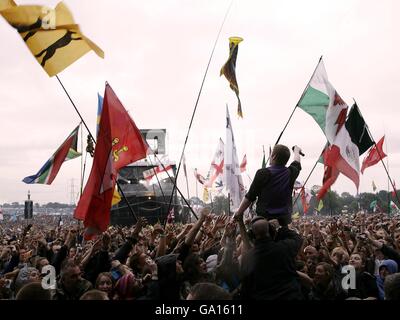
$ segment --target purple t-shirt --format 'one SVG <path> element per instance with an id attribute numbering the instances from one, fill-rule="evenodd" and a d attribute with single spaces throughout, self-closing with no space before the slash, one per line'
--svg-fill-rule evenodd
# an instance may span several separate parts
<path id="1" fill-rule="evenodd" d="M 281 216 L 291 214 L 292 210 L 292 195 L 294 183 L 300 172 L 301 166 L 299 162 L 293 161 L 289 167 L 276 165 L 270 166 L 270 167 L 258 170 L 246 196 L 247 199 L 253 202 L 257 199 L 257 206 L 256 210 L 257 214 L 266 217 L 273 215 Z"/>

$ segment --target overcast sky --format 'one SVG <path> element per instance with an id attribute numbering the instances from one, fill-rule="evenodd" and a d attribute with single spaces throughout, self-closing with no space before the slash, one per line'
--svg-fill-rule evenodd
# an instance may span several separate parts
<path id="1" fill-rule="evenodd" d="M 386 134 L 390 172 L 396 181 L 400 171 L 400 112 L 398 97 L 400 82 L 399 12 L 400 2 L 396 0 L 302 0 L 236 0 L 228 16 L 216 48 L 202 92 L 186 152 L 187 165 L 192 171 L 196 166 L 205 176 L 220 137 L 225 141 L 225 104 L 229 105 L 239 158 L 247 153 L 249 175 L 253 176 L 262 163 L 262 145 L 273 145 L 308 82 L 320 56 L 324 55 L 324 62 L 330 81 L 349 106 L 355 97 L 376 141 Z M 172 160 L 179 159 L 190 118 L 211 51 L 223 18 L 231 0 L 195 0 L 97 1 L 65 0 L 83 33 L 105 51 L 104 61 L 91 51 L 59 75 L 91 129 L 95 131 L 97 92 L 104 93 L 104 81 L 109 82 L 139 128 L 167 128 L 169 154 Z M 55 78 L 49 78 L 33 57 L 18 34 L 0 17 L 0 120 L 0 203 L 25 200 L 28 188 L 35 202 L 45 203 L 51 201 L 70 202 L 71 178 L 75 181 L 75 193 L 79 191 L 81 164 L 80 158 L 65 163 L 52 185 L 26 185 L 21 180 L 26 176 L 35 174 L 78 123 L 79 119 Z M 305 154 L 300 180 L 305 180 L 325 144 L 324 134 L 312 118 L 298 108 L 281 139 L 282 144 L 301 146 Z M 237 60 L 237 76 L 245 119 L 237 119 L 236 112 L 237 101 L 225 78 L 218 75 L 228 56 L 228 39 L 231 35 L 242 37 Z M 381 164 L 366 170 L 361 178 L 360 192 L 372 192 L 372 179 L 380 189 L 387 189 L 387 177 Z M 340 192 L 356 193 L 356 188 L 348 178 L 341 176 L 332 188 Z M 307 184 L 322 184 L 323 166 L 319 164 Z M 58 1 L 34 0 L 16 0 L 20 4 L 41 4 L 54 7 Z M 191 194 L 195 194 L 195 176 L 189 175 Z M 186 190 L 182 176 L 179 180 L 182 191 Z M 92 164 L 88 160 L 86 177 Z"/>

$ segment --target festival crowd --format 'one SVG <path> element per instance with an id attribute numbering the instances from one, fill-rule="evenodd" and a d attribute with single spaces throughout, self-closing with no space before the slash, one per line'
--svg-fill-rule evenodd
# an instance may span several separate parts
<path id="1" fill-rule="evenodd" d="M 360 213 L 335 217 L 319 216 L 304 217 L 293 221 L 288 227 L 281 227 L 278 222 L 247 218 L 239 222 L 225 215 L 216 216 L 207 209 L 203 209 L 198 221 L 193 224 L 168 223 L 164 228 L 161 224 L 149 225 L 142 218 L 131 228 L 111 226 L 97 240 L 83 241 L 83 231 L 72 218 L 63 219 L 63 225 L 58 227 L 58 218 L 50 216 L 36 217 L 33 223 L 3 221 L 1 225 L 0 264 L 0 299 L 37 299 L 76 300 L 80 299 L 115 300 L 162 300 L 199 299 L 203 300 L 256 299 L 334 300 L 355 299 L 400 299 L 400 274 L 397 269 L 400 262 L 400 217 L 383 214 Z M 342 282 L 347 273 L 341 273 L 347 264 L 355 268 L 355 288 L 343 288 Z M 49 273 L 44 266 L 51 264 L 55 270 L 56 288 L 44 289 L 41 282 Z"/>
<path id="2" fill-rule="evenodd" d="M 35 216 L 33 222 L 3 220 L 0 225 L 0 299 L 33 300 L 161 300 L 166 301 L 191 300 L 400 300 L 400 215 L 361 212 L 336 216 L 315 215 L 292 219 L 292 193 L 294 183 L 301 169 L 299 148 L 294 146 L 294 161 L 286 168 L 291 153 L 286 146 L 276 145 L 272 153 L 270 167 L 258 170 L 249 189 L 236 213 L 232 216 L 215 214 L 207 207 L 202 209 L 199 218 L 194 224 L 171 223 L 149 225 L 142 216 L 132 227 L 111 226 L 94 240 L 85 241 L 83 227 L 71 217 L 64 219 L 62 225 L 56 216 Z M 257 200 L 254 216 L 245 211 Z"/>

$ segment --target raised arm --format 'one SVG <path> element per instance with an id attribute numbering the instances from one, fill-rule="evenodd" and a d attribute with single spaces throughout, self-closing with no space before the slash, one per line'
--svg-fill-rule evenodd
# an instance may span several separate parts
<path id="1" fill-rule="evenodd" d="M 207 217 L 210 213 L 210 209 L 206 208 L 203 208 L 201 212 L 200 218 L 198 220 L 195 224 L 190 230 L 187 235 L 185 239 L 185 244 L 189 246 L 190 246 L 193 244 L 196 237 L 203 223 Z"/>

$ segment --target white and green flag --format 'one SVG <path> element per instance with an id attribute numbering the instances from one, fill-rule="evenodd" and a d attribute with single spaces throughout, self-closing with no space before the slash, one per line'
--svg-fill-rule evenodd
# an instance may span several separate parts
<path id="1" fill-rule="evenodd" d="M 332 144 L 341 126 L 345 122 L 347 111 L 347 106 L 340 97 L 328 79 L 323 61 L 321 58 L 310 81 L 305 91 L 298 104 L 298 106 L 313 117 L 320 127 L 325 135 L 329 143 Z"/>

